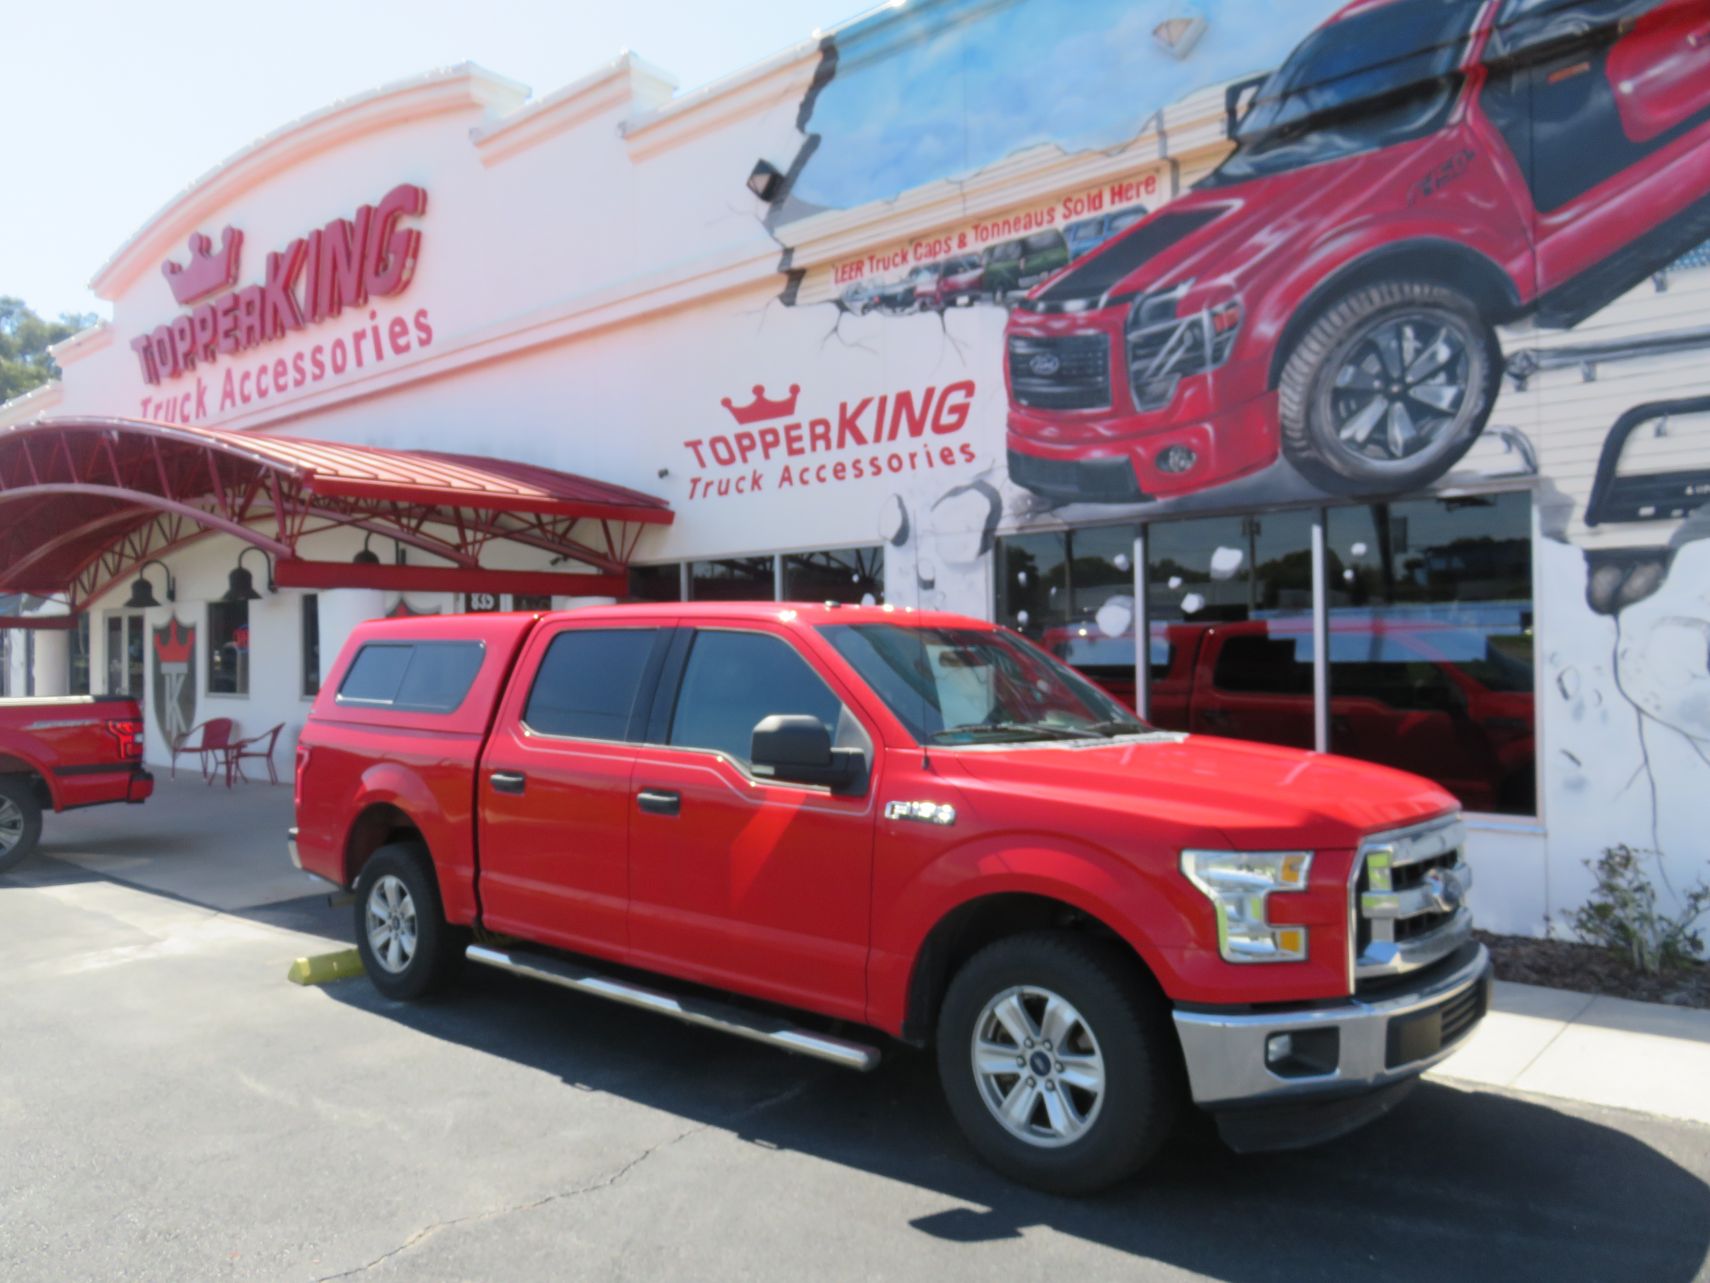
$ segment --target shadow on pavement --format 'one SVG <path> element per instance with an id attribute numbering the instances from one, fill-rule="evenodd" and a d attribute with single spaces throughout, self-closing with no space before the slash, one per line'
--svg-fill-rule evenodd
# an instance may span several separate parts
<path id="1" fill-rule="evenodd" d="M 797 1152 L 953 1197 L 971 1205 L 921 1217 L 895 1230 L 968 1244 L 1008 1239 L 1040 1226 L 1140 1257 L 1229 1281 L 1325 1279 L 1638 1279 L 1659 1283 L 1697 1279 L 1710 1253 L 1710 1186 L 1640 1136 L 1668 1137 L 1667 1124 L 1631 1117 L 1631 1132 L 1514 1098 L 1425 1083 L 1393 1114 L 1356 1134 L 1317 1149 L 1284 1154 L 1236 1157 L 1195 1124 L 1137 1181 L 1093 1199 L 1065 1200 L 1017 1187 L 986 1169 L 966 1149 L 942 1105 L 930 1056 L 898 1050 L 872 1075 L 855 1074 L 586 997 L 473 967 L 461 985 L 436 1003 L 414 1006 L 390 1003 L 361 980 L 328 986 L 327 997 L 437 1037 L 560 1076 L 570 1089 L 602 1092 L 730 1131 L 751 1144 Z M 1710 1140 L 1687 1128 L 1695 1163 L 1710 1169 Z"/>

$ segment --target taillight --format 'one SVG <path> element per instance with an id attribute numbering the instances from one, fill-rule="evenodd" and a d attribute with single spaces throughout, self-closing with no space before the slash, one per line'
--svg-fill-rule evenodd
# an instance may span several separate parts
<path id="1" fill-rule="evenodd" d="M 119 758 L 127 760 L 141 760 L 143 753 L 143 742 L 144 724 L 138 720 L 110 720 L 105 723 L 105 730 L 115 741 Z"/>
<path id="2" fill-rule="evenodd" d="M 311 748 L 300 741 L 295 750 L 294 784 L 293 791 L 293 807 L 301 807 L 304 776 L 310 759 Z"/>

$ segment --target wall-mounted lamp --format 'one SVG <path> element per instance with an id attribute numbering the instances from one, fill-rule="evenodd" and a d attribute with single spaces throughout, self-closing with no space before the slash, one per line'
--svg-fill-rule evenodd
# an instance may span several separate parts
<path id="1" fill-rule="evenodd" d="M 165 595 L 168 602 L 175 602 L 176 594 L 175 582 L 168 567 L 157 559 L 147 559 L 140 565 L 138 577 L 133 581 L 130 596 L 124 607 L 130 609 L 145 609 L 159 606 L 160 602 L 155 597 L 152 586 L 143 573 L 151 565 L 160 567 L 166 575 Z"/>
<path id="2" fill-rule="evenodd" d="M 761 201 L 769 203 L 775 199 L 779 192 L 785 175 L 765 159 L 757 161 L 747 180 L 746 186 Z"/>
<path id="3" fill-rule="evenodd" d="M 267 592 L 272 593 L 277 591 L 273 576 L 272 563 L 265 550 L 248 545 L 240 553 L 237 566 L 228 575 L 228 590 L 220 600 L 227 602 L 252 601 L 261 599 L 262 594 L 256 591 L 252 575 L 241 563 L 249 551 L 260 552 L 267 566 Z"/>
<path id="4" fill-rule="evenodd" d="M 363 548 L 352 559 L 352 564 L 365 566 L 380 565 L 380 560 L 378 554 L 374 553 L 369 546 L 369 542 L 372 537 L 372 532 L 365 532 Z"/>

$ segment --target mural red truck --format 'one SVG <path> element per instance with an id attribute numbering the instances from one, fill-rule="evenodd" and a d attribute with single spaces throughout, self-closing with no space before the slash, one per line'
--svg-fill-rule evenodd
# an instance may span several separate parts
<path id="1" fill-rule="evenodd" d="M 84 697 L 0 699 L 0 873 L 19 866 L 39 844 L 44 813 L 118 802 L 141 803 L 153 793 L 153 777 L 142 767 L 143 721 L 136 700 L 126 697 Z"/>
<path id="2" fill-rule="evenodd" d="M 355 931 L 367 972 L 383 994 L 409 1000 L 442 986 L 466 958 L 864 1070 L 877 1063 L 879 1034 L 935 1049 L 946 1101 L 976 1151 L 1009 1176 L 1059 1193 L 1098 1190 L 1137 1169 L 1158 1149 L 1187 1101 L 1212 1113 L 1230 1144 L 1256 1150 L 1337 1135 L 1382 1113 L 1477 1024 L 1488 1004 L 1489 954 L 1471 936 L 1462 828 L 1454 798 L 1422 778 L 1348 759 L 1150 728 L 1083 678 L 1011 632 L 954 614 L 829 605 L 700 603 L 371 622 L 352 633 L 299 740 L 293 860 L 355 894 Z M 657 988 L 640 971 L 737 996 Z M 878 1031 L 852 1037 L 826 1030 L 828 1020 Z"/>
<path id="3" fill-rule="evenodd" d="M 1529 316 L 1544 324 L 1571 327 L 1710 234 L 1710 9 L 1700 0 L 1356 0 L 1311 34 L 1263 85 L 1239 123 L 1230 89 L 1232 154 L 1200 185 L 1032 290 L 1011 315 L 1006 332 L 1010 475 L 1021 486 L 1062 501 L 1129 502 L 1201 492 L 1286 459 L 1309 481 L 1330 494 L 1414 491 L 1443 475 L 1470 447 L 1489 419 L 1502 362 L 1493 326 Z"/>

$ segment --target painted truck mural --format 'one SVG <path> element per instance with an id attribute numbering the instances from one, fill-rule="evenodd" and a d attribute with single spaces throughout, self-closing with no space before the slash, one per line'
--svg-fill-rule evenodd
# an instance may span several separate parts
<path id="1" fill-rule="evenodd" d="M 979 469 L 937 482 L 913 475 L 883 503 L 891 599 L 994 612 L 1094 674 L 1161 724 L 1305 745 L 1314 743 L 1309 507 L 1327 504 L 1325 562 L 1330 614 L 1329 746 L 1436 777 L 1474 810 L 1537 817 L 1575 833 L 1585 856 L 1614 841 L 1652 848 L 1686 881 L 1704 856 L 1686 802 L 1710 785 L 1710 4 L 1702 0 L 1386 0 L 1290 4 L 942 0 L 881 11 L 826 38 L 821 74 L 800 113 L 801 145 L 766 221 L 785 249 L 786 304 L 824 317 L 825 347 L 889 366 L 906 346 L 934 351 L 941 378 L 966 370 L 984 391 L 971 410 Z"/>

